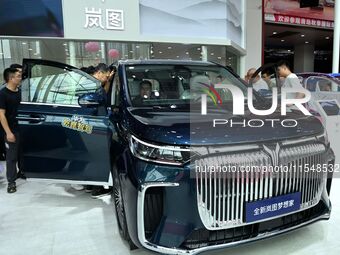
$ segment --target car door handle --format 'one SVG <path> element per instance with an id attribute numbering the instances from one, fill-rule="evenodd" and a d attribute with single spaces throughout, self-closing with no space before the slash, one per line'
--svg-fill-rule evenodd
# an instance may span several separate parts
<path id="1" fill-rule="evenodd" d="M 36 114 L 32 114 L 28 115 L 18 115 L 17 118 L 18 121 L 27 121 L 31 123 L 38 123 L 42 122 L 46 120 L 46 117 L 42 115 Z"/>

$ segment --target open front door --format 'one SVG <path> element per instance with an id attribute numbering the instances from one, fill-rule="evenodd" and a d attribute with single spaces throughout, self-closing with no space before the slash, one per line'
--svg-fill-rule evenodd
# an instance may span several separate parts
<path id="1" fill-rule="evenodd" d="M 28 178 L 51 179 L 69 183 L 73 181 L 90 184 L 108 184 L 110 172 L 110 145 L 112 134 L 105 106 L 93 107 L 79 107 L 78 98 L 83 94 L 96 92 L 100 86 L 99 81 L 74 67 L 63 64 L 49 61 L 24 59 L 23 64 L 22 102 L 20 106 L 18 116 L 20 127 L 22 155 L 21 164 Z"/>

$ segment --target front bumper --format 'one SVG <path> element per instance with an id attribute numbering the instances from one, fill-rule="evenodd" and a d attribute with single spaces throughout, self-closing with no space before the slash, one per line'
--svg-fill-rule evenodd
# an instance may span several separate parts
<path id="1" fill-rule="evenodd" d="M 132 157 L 131 168 L 136 174 L 135 184 L 131 184 L 132 179 L 126 176 L 124 183 L 130 185 L 122 185 L 133 191 L 128 193 L 134 194 L 134 199 L 126 199 L 126 201 L 134 201 L 125 205 L 127 212 L 135 212 L 128 217 L 129 232 L 136 244 L 149 250 L 165 254 L 197 254 L 206 251 L 231 247 L 271 237 L 288 232 L 318 221 L 329 219 L 331 211 L 329 196 L 331 185 L 332 173 L 329 173 L 323 187 L 320 201 L 314 205 L 305 209 L 260 222 L 251 223 L 243 226 L 219 230 L 208 230 L 204 225 L 199 214 L 197 200 L 196 179 L 190 176 L 190 168 L 164 167 L 137 159 Z M 328 163 L 334 162 L 334 153 L 329 149 Z"/>
<path id="2" fill-rule="evenodd" d="M 154 243 L 147 239 L 145 232 L 145 198 L 147 190 L 151 188 L 158 188 L 163 187 L 176 189 L 181 185 L 178 183 L 144 183 L 138 193 L 137 204 L 137 224 L 138 238 L 141 245 L 146 249 L 163 254 L 188 254 L 192 255 L 207 251 L 219 249 L 228 248 L 242 244 L 272 237 L 289 232 L 302 227 L 321 220 L 327 220 L 330 218 L 331 208 L 331 204 L 326 189 L 319 203 L 315 206 L 307 210 L 260 223 L 251 224 L 247 226 L 232 229 L 234 236 L 224 239 L 223 238 L 218 239 L 218 235 L 226 236 L 226 232 L 220 231 L 209 231 L 204 228 L 205 234 L 209 233 L 214 235 L 214 240 L 203 243 L 201 239 L 199 243 L 187 243 L 187 247 L 190 246 L 190 248 L 183 249 L 183 245 L 178 247 L 169 247 Z M 195 236 L 194 231 L 186 238 Z M 205 235 L 201 233 L 201 237 Z M 199 238 L 200 234 L 196 234 Z"/>

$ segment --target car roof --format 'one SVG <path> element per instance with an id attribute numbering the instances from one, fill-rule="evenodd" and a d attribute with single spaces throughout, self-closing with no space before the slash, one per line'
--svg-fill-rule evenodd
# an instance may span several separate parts
<path id="1" fill-rule="evenodd" d="M 330 75 L 326 73 L 312 72 L 304 72 L 302 73 L 296 73 L 296 75 L 305 76 L 317 76 L 330 77 Z"/>
<path id="2" fill-rule="evenodd" d="M 296 73 L 296 75 L 302 77 L 304 79 L 306 79 L 312 76 L 320 77 L 324 77 L 327 78 L 340 85 L 340 83 L 338 79 L 337 79 L 333 76 L 327 73 L 310 72 L 306 72 L 304 73 Z"/>
<path id="3" fill-rule="evenodd" d="M 150 59 L 146 60 L 122 60 L 118 61 L 118 64 L 127 65 L 201 65 L 208 66 L 206 65 L 216 66 L 217 64 L 211 62 L 205 61 L 201 61 L 181 60 L 175 60 L 157 59 Z"/>

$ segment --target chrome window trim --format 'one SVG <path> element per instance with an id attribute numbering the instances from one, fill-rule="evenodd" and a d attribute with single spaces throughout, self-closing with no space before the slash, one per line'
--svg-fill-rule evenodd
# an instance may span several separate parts
<path id="1" fill-rule="evenodd" d="M 107 185 L 108 186 L 112 186 L 113 184 L 111 175 L 110 173 L 110 178 L 109 176 L 108 181 L 101 182 L 91 181 L 71 180 L 61 179 L 54 179 L 36 178 L 27 178 L 27 181 L 34 182 L 53 182 L 53 184 L 59 183 L 62 184 L 73 184 L 88 185 L 103 186 Z"/>
<path id="2" fill-rule="evenodd" d="M 58 104 L 44 103 L 27 102 L 25 102 L 23 101 L 19 104 L 28 105 L 37 105 L 46 106 L 61 107 L 77 108 L 81 108 L 81 106 L 77 105 L 62 104 Z"/>
<path id="3" fill-rule="evenodd" d="M 182 254 L 195 255 L 199 253 L 219 249 L 226 248 L 230 248 L 238 245 L 247 243 L 271 237 L 291 231 L 321 220 L 326 220 L 330 218 L 331 204 L 329 206 L 329 212 L 328 212 L 313 219 L 292 227 L 272 232 L 268 232 L 260 234 L 256 237 L 230 243 L 226 244 L 217 245 L 190 250 L 186 250 L 174 248 L 170 248 L 161 246 L 151 243 L 147 240 L 145 236 L 144 221 L 144 201 L 146 190 L 151 187 L 178 187 L 180 183 L 166 183 L 146 183 L 141 185 L 140 189 L 138 193 L 137 202 L 137 225 L 138 237 L 139 241 L 143 247 L 149 250 L 154 251 L 160 253 L 172 255 Z"/>

